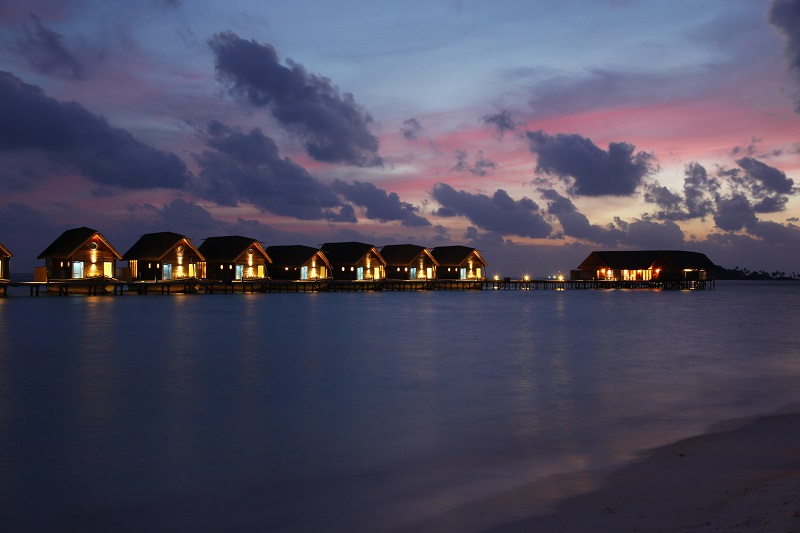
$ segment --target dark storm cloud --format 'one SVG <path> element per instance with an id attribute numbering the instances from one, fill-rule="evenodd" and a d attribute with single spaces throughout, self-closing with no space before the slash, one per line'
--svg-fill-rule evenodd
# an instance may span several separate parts
<path id="1" fill-rule="evenodd" d="M 580 213 L 570 199 L 563 196 L 553 189 L 541 189 L 542 197 L 548 204 L 548 213 L 556 217 L 563 228 L 564 235 L 600 244 L 613 246 L 627 237 L 625 232 L 611 225 L 605 227 L 590 223 L 588 219 L 584 214 Z"/>
<path id="2" fill-rule="evenodd" d="M 104 185 L 111 185 L 130 189 L 161 188 L 180 188 L 188 181 L 189 174 L 183 161 L 172 153 L 157 150 L 133 137 L 128 131 L 112 127 L 103 117 L 91 113 L 78 103 L 72 102 L 63 103 L 46 96 L 40 88 L 26 83 L 9 72 L 0 72 L 0 151 L 9 154 L 37 151 L 50 162 L 50 172 L 66 173 L 77 170 L 91 180 Z"/>
<path id="3" fill-rule="evenodd" d="M 606 195 L 625 196 L 632 195 L 645 177 L 654 172 L 656 168 L 653 155 L 643 152 L 634 153 L 635 147 L 629 143 L 621 142 L 610 143 L 607 151 L 596 146 L 592 141 L 577 134 L 562 134 L 550 135 L 541 130 L 526 133 L 530 146 L 530 150 L 538 156 L 537 171 L 557 176 L 564 180 L 570 179 L 568 192 L 575 195 L 592 196 L 602 196 Z"/>
<path id="4" fill-rule="evenodd" d="M 745 172 L 745 177 L 748 182 L 750 189 L 756 197 L 762 197 L 771 193 L 784 194 L 791 194 L 794 190 L 794 182 L 781 171 L 751 157 L 745 157 L 735 161 Z"/>
<path id="5" fill-rule="evenodd" d="M 287 66 L 281 65 L 277 52 L 271 45 L 243 39 L 230 31 L 216 35 L 208 42 L 216 56 L 216 70 L 220 79 L 229 84 L 231 93 L 253 106 L 267 108 L 282 125 L 301 139 L 309 155 L 319 161 L 353 164 L 359 166 L 379 166 L 383 163 L 378 155 L 378 139 L 369 132 L 370 115 L 357 105 L 351 93 L 341 94 L 329 79 L 307 72 L 303 66 L 287 59 Z"/>
<path id="6" fill-rule="evenodd" d="M 481 121 L 495 129 L 499 138 L 503 138 L 506 133 L 512 133 L 516 132 L 519 125 L 512 119 L 511 115 L 508 111 L 504 110 L 495 114 L 488 114 L 481 117 Z"/>
<path id="7" fill-rule="evenodd" d="M 748 198 L 743 193 L 736 193 L 724 198 L 718 198 L 716 202 L 716 212 L 713 218 L 717 227 L 726 231 L 738 231 L 751 226 L 755 223 L 757 219 L 754 213 L 754 209 Z"/>
<path id="8" fill-rule="evenodd" d="M 497 164 L 484 156 L 483 152 L 479 151 L 473 164 L 470 164 L 468 160 L 468 153 L 464 150 L 458 150 L 455 151 L 456 160 L 456 164 L 450 169 L 459 172 L 468 172 L 479 177 L 483 177 L 487 175 L 490 170 L 494 170 L 497 166 Z"/>
<path id="9" fill-rule="evenodd" d="M 265 211 L 306 220 L 339 219 L 343 205 L 333 190 L 310 175 L 305 169 L 288 158 L 282 158 L 274 140 L 262 133 L 258 128 L 245 132 L 238 128 L 232 128 L 218 121 L 211 121 L 203 133 L 209 149 L 195 156 L 201 169 L 195 185 L 197 194 L 223 205 L 236 206 L 239 202 L 246 201 Z"/>
<path id="10" fill-rule="evenodd" d="M 84 74 L 84 67 L 75 57 L 65 44 L 63 36 L 56 32 L 44 26 L 40 18 L 32 14 L 30 24 L 23 25 L 24 36 L 17 40 L 17 48 L 34 69 L 41 73 L 54 76 L 72 79 L 82 79 Z"/>
<path id="11" fill-rule="evenodd" d="M 423 129 L 421 123 L 415 118 L 411 118 L 404 121 L 400 131 L 403 136 L 406 140 L 416 140 Z"/>
<path id="12" fill-rule="evenodd" d="M 772 5 L 769 14 L 769 22 L 777 28 L 786 38 L 785 52 L 789 65 L 790 72 L 794 77 L 796 82 L 800 85 L 800 0 L 775 0 Z M 800 89 L 795 91 L 795 111 L 800 113 Z"/>
<path id="13" fill-rule="evenodd" d="M 496 190 L 492 197 L 482 194 L 472 194 L 462 190 L 456 190 L 452 187 L 443 183 L 438 183 L 433 186 L 432 196 L 442 207 L 435 213 L 441 216 L 464 216 L 477 226 L 485 230 L 503 234 L 519 235 L 525 237 L 541 238 L 549 236 L 552 228 L 545 219 L 537 204 L 528 198 L 517 200 L 512 199 L 507 192 L 501 189 Z"/>
<path id="14" fill-rule="evenodd" d="M 404 226 L 419 227 L 432 225 L 429 221 L 417 214 L 418 209 L 411 204 L 401 201 L 396 193 L 388 193 L 371 183 L 364 183 L 357 181 L 350 183 L 336 180 L 332 187 L 347 200 L 355 204 L 366 208 L 366 215 L 368 219 L 383 221 L 400 221 Z"/>

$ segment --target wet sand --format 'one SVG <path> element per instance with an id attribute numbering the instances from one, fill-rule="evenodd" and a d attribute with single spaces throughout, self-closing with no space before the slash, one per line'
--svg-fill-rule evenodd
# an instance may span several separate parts
<path id="1" fill-rule="evenodd" d="M 706 434 L 669 445 L 644 454 L 642 459 L 611 474 L 603 488 L 560 502 L 552 514 L 523 519 L 491 530 L 498 532 L 662 532 L 683 531 L 698 532 L 729 531 L 800 532 L 800 414 L 781 414 L 717 428 Z"/>

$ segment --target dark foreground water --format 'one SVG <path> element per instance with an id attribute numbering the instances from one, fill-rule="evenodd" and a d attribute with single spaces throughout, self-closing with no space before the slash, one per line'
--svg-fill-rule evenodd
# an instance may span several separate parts
<path id="1" fill-rule="evenodd" d="M 25 291 L 0 300 L 0 518 L 3 531 L 477 531 L 543 511 L 554 500 L 595 487 L 607 470 L 629 461 L 640 451 L 705 431 L 722 420 L 770 412 L 800 402 L 800 284 L 789 282 L 717 282 L 717 290 L 690 292 L 626 291 L 520 291 L 321 294 L 188 295 L 29 297 Z"/>

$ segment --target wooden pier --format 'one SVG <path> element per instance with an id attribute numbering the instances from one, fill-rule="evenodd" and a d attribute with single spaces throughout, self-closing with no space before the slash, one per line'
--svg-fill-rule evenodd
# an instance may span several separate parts
<path id="1" fill-rule="evenodd" d="M 598 290 L 627 289 L 674 290 L 707 290 L 715 288 L 715 280 L 649 280 L 645 281 L 639 280 L 560 280 L 556 279 L 520 280 L 508 278 L 485 280 L 482 287 L 486 290 L 585 290 L 594 289 Z"/>
<path id="2" fill-rule="evenodd" d="M 715 280 L 658 280 L 636 281 L 583 280 L 534 279 L 514 279 L 506 277 L 498 279 L 478 280 L 366 280 L 360 281 L 318 280 L 288 281 L 263 279 L 228 281 L 210 280 L 192 278 L 158 281 L 141 281 L 127 282 L 111 279 L 63 280 L 44 282 L 16 282 L 0 279 L 0 297 L 7 297 L 9 287 L 28 287 L 30 296 L 39 296 L 41 289 L 61 295 L 78 294 L 96 295 L 109 294 L 113 295 L 132 294 L 144 295 L 151 294 L 203 294 L 331 292 L 418 291 L 516 290 L 602 290 L 625 289 L 676 290 L 706 290 L 715 288 Z"/>
<path id="3" fill-rule="evenodd" d="M 23 287 L 28 288 L 30 296 L 39 296 L 42 289 L 46 292 L 56 292 L 60 295 L 67 295 L 74 293 L 93 295 L 108 294 L 121 295 L 125 290 L 127 283 L 112 279 L 93 279 L 89 280 L 71 280 L 40 282 L 33 281 L 25 282 L 11 282 L 3 283 L 0 289 L 2 296 L 7 296 L 7 291 L 8 287 Z"/>

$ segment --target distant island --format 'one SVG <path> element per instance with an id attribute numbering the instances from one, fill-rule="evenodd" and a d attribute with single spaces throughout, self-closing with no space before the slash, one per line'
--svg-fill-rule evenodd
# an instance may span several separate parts
<path id="1" fill-rule="evenodd" d="M 746 268 L 741 268 L 737 266 L 732 269 L 725 268 L 718 265 L 714 275 L 716 280 L 800 280 L 800 273 L 794 272 L 788 274 L 782 271 L 767 272 L 762 270 L 752 271 Z"/>

